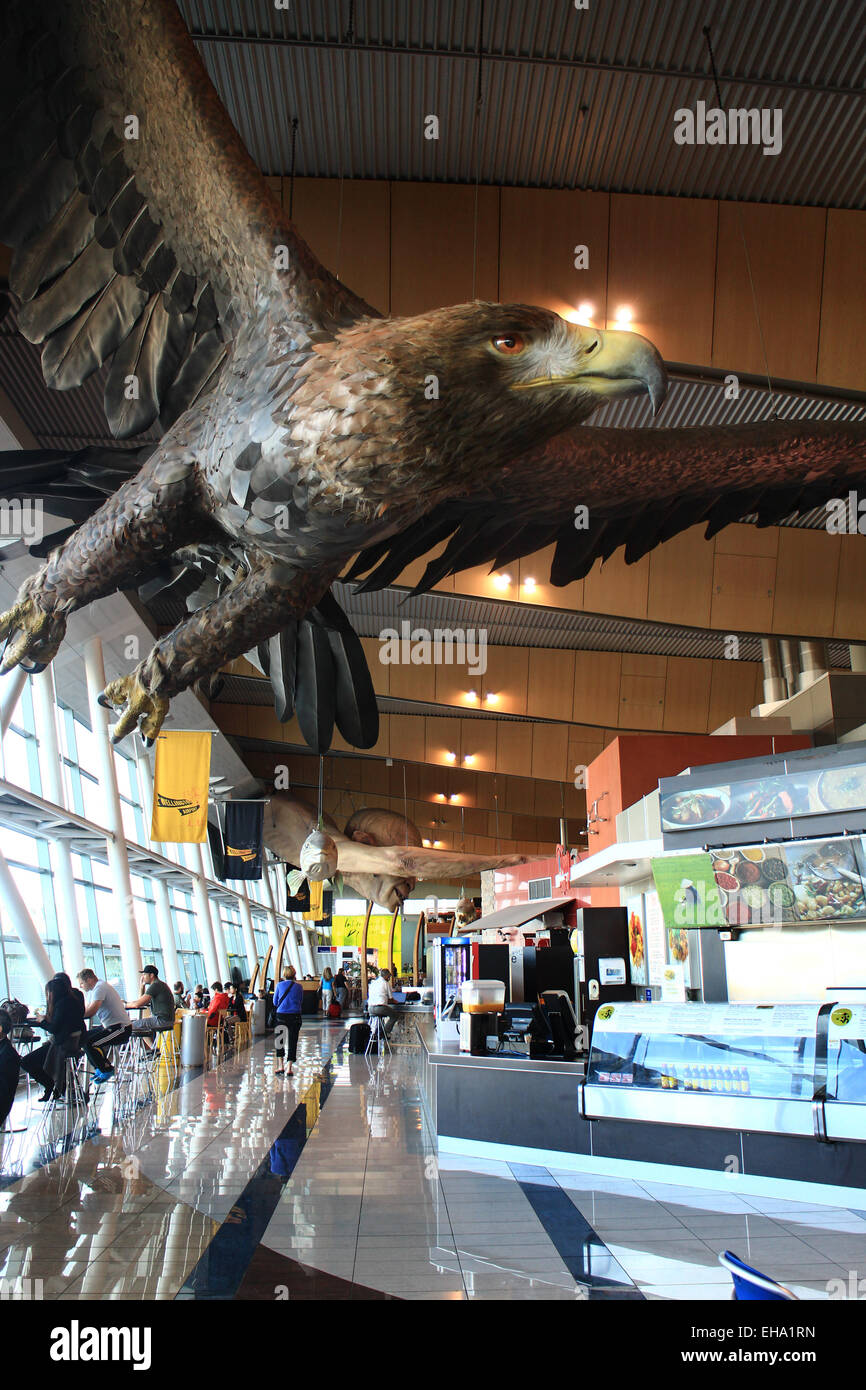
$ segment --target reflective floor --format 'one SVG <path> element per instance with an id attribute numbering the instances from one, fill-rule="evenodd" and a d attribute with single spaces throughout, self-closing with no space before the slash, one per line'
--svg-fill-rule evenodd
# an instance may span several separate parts
<path id="1" fill-rule="evenodd" d="M 716 1258 L 726 1248 L 788 1286 L 801 1298 L 857 1297 L 861 1278 L 866 1290 L 866 1213 L 649 1183 L 580 1176 L 534 1166 L 437 1156 L 419 1091 L 420 1051 L 405 1034 L 390 1058 L 364 1060 L 345 1051 L 345 1024 L 304 1023 L 295 1077 L 275 1077 L 272 1049 L 263 1042 L 209 1073 L 163 1077 L 154 1102 L 105 1089 L 85 1113 L 62 1109 L 41 1117 L 21 1093 L 0 1149 L 0 1294 L 49 1299 L 377 1299 L 492 1300 L 729 1299 L 730 1281 Z"/>

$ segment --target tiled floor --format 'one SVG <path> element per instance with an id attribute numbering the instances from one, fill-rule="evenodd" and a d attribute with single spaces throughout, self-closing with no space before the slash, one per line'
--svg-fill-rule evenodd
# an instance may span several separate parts
<path id="1" fill-rule="evenodd" d="M 524 1165 L 437 1156 L 418 1088 L 420 1051 L 405 1040 L 382 1062 L 349 1055 L 342 1047 L 345 1025 L 304 1024 L 295 1078 L 274 1077 L 272 1052 L 264 1043 L 206 1075 L 184 1076 L 155 1101 L 116 1115 L 110 1089 L 85 1121 L 73 1125 L 73 1111 L 60 1111 L 2 1139 L 0 1170 L 0 1272 L 7 1297 L 26 1287 L 47 1299 L 248 1299 L 313 1298 L 435 1300 L 729 1299 L 731 1282 L 718 1263 L 718 1252 L 729 1248 L 808 1299 L 824 1299 L 866 1277 L 866 1213 L 645 1182 L 612 1180 Z M 23 1102 L 18 1102 L 11 1123 L 24 1124 Z"/>

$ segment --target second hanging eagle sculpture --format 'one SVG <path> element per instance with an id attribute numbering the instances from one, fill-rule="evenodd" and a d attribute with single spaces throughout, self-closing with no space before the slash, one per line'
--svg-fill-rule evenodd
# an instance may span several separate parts
<path id="1" fill-rule="evenodd" d="M 68 0 L 43 7 L 15 0 L 3 10 L 2 97 L 6 105 L 0 159 L 0 240 L 15 249 L 9 285 L 20 303 L 18 327 L 42 349 L 43 374 L 51 387 L 72 388 L 109 362 L 104 405 L 114 435 L 130 439 L 159 421 L 162 437 L 145 458 L 103 451 L 6 456 L 4 494 L 34 493 L 79 525 L 61 539 L 0 620 L 4 668 L 38 669 L 56 655 L 70 612 L 118 589 L 170 581 L 191 567 L 202 576 L 189 613 L 134 670 L 108 686 L 102 699 L 119 712 L 115 740 L 138 727 L 149 742 L 157 735 L 171 697 L 245 652 L 257 652 L 274 685 L 281 720 L 296 708 L 306 739 L 317 752 L 328 748 L 335 721 L 348 742 L 367 748 L 377 739 L 376 703 L 359 640 L 329 590 L 355 556 L 350 576 L 377 588 L 394 580 L 409 561 L 446 541 L 418 588 L 488 559 L 497 566 L 556 542 L 551 581 L 567 584 L 624 544 L 628 561 L 702 519 L 712 532 L 750 512 L 764 525 L 825 500 L 864 477 L 865 425 L 772 422 L 736 428 L 616 430 L 582 427 L 594 410 L 612 397 L 646 392 L 655 411 L 664 399 L 667 378 L 657 350 L 639 335 L 575 326 L 542 307 L 473 302 L 406 318 L 384 319 L 323 268 L 274 200 L 222 107 L 172 0 Z M 574 529 L 575 505 L 589 508 L 590 527 Z"/>

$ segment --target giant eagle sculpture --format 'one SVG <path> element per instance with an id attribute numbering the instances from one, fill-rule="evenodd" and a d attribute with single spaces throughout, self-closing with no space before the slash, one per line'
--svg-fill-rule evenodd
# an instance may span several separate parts
<path id="1" fill-rule="evenodd" d="M 864 424 L 770 423 L 734 428 L 616 430 L 586 428 L 584 422 L 610 397 L 646 392 L 655 411 L 665 398 L 666 372 L 656 348 L 636 334 L 574 326 L 545 308 L 472 302 L 406 318 L 383 318 L 322 266 L 271 195 L 220 103 L 172 0 L 65 0 L 48 6 L 9 0 L 3 11 L 2 99 L 6 104 L 0 160 L 0 240 L 14 248 L 10 285 L 20 304 L 19 329 L 41 347 L 44 379 L 58 389 L 76 386 L 108 363 L 104 407 L 114 435 L 127 440 L 158 423 L 160 440 L 137 454 L 93 451 L 6 456 L 2 490 L 36 493 L 79 525 L 60 538 L 0 621 L 4 669 L 41 667 L 56 655 L 70 612 L 118 589 L 172 582 L 192 567 L 201 578 L 187 616 L 102 697 L 120 713 L 112 735 L 155 737 L 173 696 L 245 652 L 255 653 L 271 678 L 281 720 L 296 709 L 306 739 L 317 752 L 328 748 L 334 725 L 357 747 L 376 742 L 377 708 L 359 640 L 329 590 L 347 567 L 370 588 L 386 585 L 414 558 L 447 541 L 418 586 L 487 560 L 496 566 L 555 542 L 551 582 L 565 585 L 624 543 L 627 561 L 702 519 L 710 533 L 750 512 L 764 525 L 839 493 L 864 476 Z M 590 527 L 574 529 L 574 504 L 589 508 Z"/>

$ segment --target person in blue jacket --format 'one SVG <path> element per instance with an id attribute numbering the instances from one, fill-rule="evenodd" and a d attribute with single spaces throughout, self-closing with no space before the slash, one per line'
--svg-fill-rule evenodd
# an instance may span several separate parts
<path id="1" fill-rule="evenodd" d="M 288 1065 L 288 1076 L 293 1075 L 293 1065 L 296 1059 L 297 1044 L 302 1018 L 303 988 L 296 978 L 296 972 L 294 966 L 287 966 L 282 973 L 282 978 L 278 984 L 274 993 L 274 1005 L 276 1016 L 275 1047 L 277 1060 L 279 1063 L 281 1046 Z M 283 1075 L 285 1068 L 277 1066 L 274 1075 Z"/>

